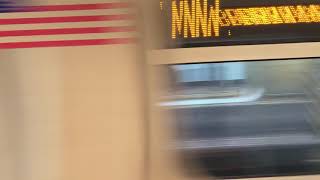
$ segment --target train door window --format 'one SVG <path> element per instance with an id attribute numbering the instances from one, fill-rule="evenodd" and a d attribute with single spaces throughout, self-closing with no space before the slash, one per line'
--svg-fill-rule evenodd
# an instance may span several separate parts
<path id="1" fill-rule="evenodd" d="M 163 91 L 158 105 L 169 110 L 173 117 L 175 128 L 174 149 L 181 153 L 180 159 L 183 163 L 186 171 L 192 171 L 188 164 L 197 164 L 191 168 L 193 172 L 205 172 L 209 175 L 227 178 L 234 178 L 289 175 L 306 174 L 315 174 L 320 172 L 320 60 L 316 58 L 311 59 L 249 61 L 164 65 L 169 75 L 170 82 L 165 91 Z"/>

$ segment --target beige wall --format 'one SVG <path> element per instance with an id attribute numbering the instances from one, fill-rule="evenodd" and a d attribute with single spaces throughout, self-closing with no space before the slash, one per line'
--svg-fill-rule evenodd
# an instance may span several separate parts
<path id="1" fill-rule="evenodd" d="M 144 149 L 143 136 L 144 132 L 143 125 L 144 116 L 143 118 L 142 97 L 143 93 L 142 84 L 142 64 L 138 58 L 135 45 L 114 45 L 107 48 L 102 46 L 101 47 L 71 48 L 65 50 L 65 59 L 64 64 L 65 82 L 64 86 L 65 96 L 65 109 L 64 107 L 65 121 L 64 147 L 66 153 L 64 157 L 66 163 L 65 172 L 68 180 L 93 180 L 108 179 L 123 180 L 142 179 L 143 147 Z"/>
<path id="2" fill-rule="evenodd" d="M 1 119 L 1 127 L 3 151 L 0 155 L 8 161 L 1 162 L 3 172 L 0 176 L 5 176 L 7 180 L 16 179 L 32 180 L 35 179 L 56 179 L 61 175 L 60 170 L 61 144 L 61 123 L 62 117 L 61 110 L 62 106 L 61 102 L 62 98 L 61 80 L 61 66 L 59 56 L 56 50 L 48 50 L 44 49 L 40 52 L 35 50 L 9 50 L 0 52 L 1 56 L 0 64 L 1 70 L 0 91 L 1 103 L 1 109 L 0 113 Z"/>
<path id="3" fill-rule="evenodd" d="M 3 161 L 0 161 L 0 178 L 12 180 L 15 176 L 17 161 L 16 154 L 17 156 L 17 151 L 18 131 L 14 131 L 11 129 L 16 129 L 18 122 L 18 115 L 19 109 L 14 107 L 18 107 L 20 103 L 17 101 L 17 97 L 15 97 L 17 93 L 17 79 L 15 64 L 12 60 L 10 53 L 2 52 L 1 51 L 0 71 L 0 157 Z"/>
<path id="4" fill-rule="evenodd" d="M 106 179 L 123 180 L 141 180 L 143 175 L 143 155 L 144 151 L 143 130 L 144 124 L 142 75 L 143 67 L 138 55 L 137 45 L 115 45 L 113 46 L 77 47 L 61 48 L 47 48 L 8 50 L 0 52 L 1 57 L 0 66 L 0 134 L 0 153 L 2 161 L 0 163 L 0 178 L 8 180 L 58 180 L 62 179 L 75 180 L 89 179 L 94 180 Z"/>

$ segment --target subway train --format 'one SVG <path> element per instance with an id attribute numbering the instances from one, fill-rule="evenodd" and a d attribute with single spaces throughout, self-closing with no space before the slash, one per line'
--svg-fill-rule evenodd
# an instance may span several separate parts
<path id="1" fill-rule="evenodd" d="M 307 179 L 320 179 L 320 4 L 320 0 L 270 0 L 266 1 L 248 0 L 148 0 L 132 1 L 86 0 L 29 0 L 0 1 L 0 158 L 0 178 L 8 180 L 96 180 L 101 179 L 124 180 L 256 179 L 263 180 L 286 179 L 290 180 Z"/>
<path id="2" fill-rule="evenodd" d="M 149 22 L 155 21 L 149 30 L 148 42 L 149 84 L 151 88 L 150 139 L 151 179 L 233 179 L 318 179 L 319 167 L 319 111 L 318 107 L 319 91 L 319 81 L 318 34 L 315 30 L 320 28 L 319 21 L 315 19 L 320 12 L 311 10 L 318 6 L 319 1 L 267 1 L 189 0 L 161 0 L 160 11 L 154 10 Z M 159 33 L 162 37 L 153 37 Z M 158 6 L 155 2 L 154 9 Z"/>

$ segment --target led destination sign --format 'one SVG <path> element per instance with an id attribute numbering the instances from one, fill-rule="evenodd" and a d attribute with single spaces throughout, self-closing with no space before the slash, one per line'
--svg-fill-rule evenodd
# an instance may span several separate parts
<path id="1" fill-rule="evenodd" d="M 320 41 L 320 1 L 304 0 L 240 0 L 236 1 L 232 0 L 164 0 L 160 1 L 161 16 L 165 19 L 166 31 L 166 35 L 168 38 L 168 47 L 212 46 L 217 45 L 247 44 L 276 43 L 315 41 Z"/>

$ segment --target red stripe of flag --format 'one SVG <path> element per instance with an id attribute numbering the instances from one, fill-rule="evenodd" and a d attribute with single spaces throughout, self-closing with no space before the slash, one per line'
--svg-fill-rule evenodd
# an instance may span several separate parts
<path id="1" fill-rule="evenodd" d="M 99 39 L 79 40 L 70 40 L 52 41 L 48 41 L 28 42 L 16 42 L 4 43 L 0 43 L 0 49 L 8 49 L 23 48 L 27 48 L 46 47 L 54 47 L 73 46 L 79 46 L 98 45 L 118 44 L 125 44 L 136 43 L 136 39 L 134 38 L 114 38 L 110 39 Z"/>
<path id="2" fill-rule="evenodd" d="M 119 2 L 117 3 L 106 3 L 88 4 L 82 4 L 64 5 L 56 5 L 38 6 L 25 6 L 21 8 L 20 12 L 32 12 L 51 11 L 57 11 L 76 10 L 85 10 L 104 9 L 108 9 L 127 8 L 132 7 L 133 4 L 124 2 Z"/>
<path id="3" fill-rule="evenodd" d="M 49 29 L 45 29 L 25 30 L 20 30 L 4 31 L 0 31 L 0 37 L 15 36 L 23 36 L 42 35 L 49 35 L 68 34 L 79 34 L 98 33 L 118 32 L 130 32 L 135 31 L 135 27 L 133 26 L 118 26 L 116 27 L 98 27 L 78 28 L 69 28 Z"/>
<path id="4" fill-rule="evenodd" d="M 28 18 L 20 18 L 4 19 L 0 19 L 0 25 L 19 24 L 27 24 L 46 23 L 52 23 L 71 22 L 80 22 L 99 21 L 105 21 L 124 20 L 129 20 L 134 18 L 134 14 L 119 14 L 117 15 L 107 15 L 87 16 L 77 16 L 57 17 L 48 17 Z"/>

